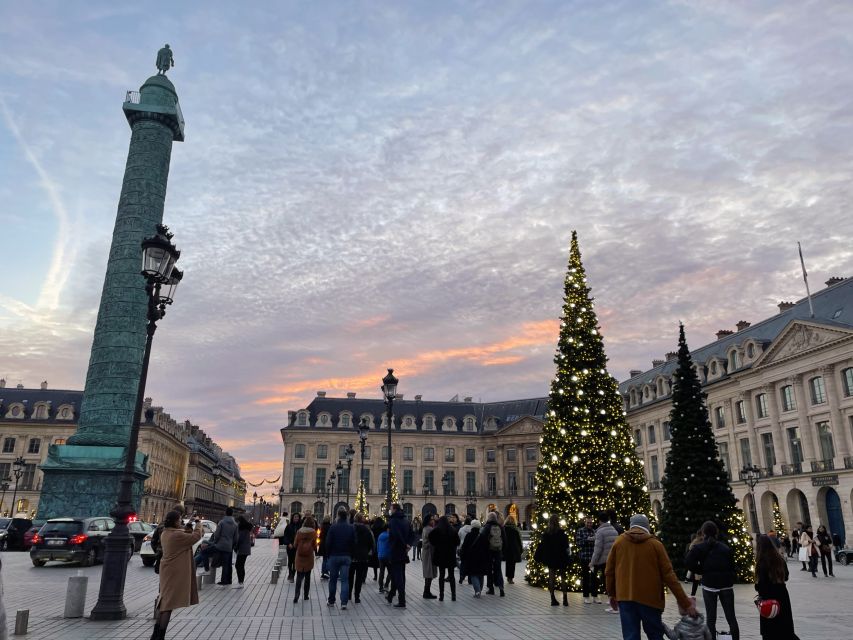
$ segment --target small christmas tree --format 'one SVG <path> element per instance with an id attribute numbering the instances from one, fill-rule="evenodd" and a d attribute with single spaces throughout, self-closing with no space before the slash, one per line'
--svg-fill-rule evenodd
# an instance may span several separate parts
<path id="1" fill-rule="evenodd" d="M 536 519 L 532 525 L 531 546 L 527 568 L 527 581 L 539 587 L 548 583 L 548 569 L 533 559 L 540 535 L 552 514 L 558 514 L 571 541 L 578 522 L 586 515 L 609 509 L 615 510 L 620 520 L 626 520 L 634 513 L 650 514 L 650 506 L 641 462 L 637 458 L 616 380 L 607 373 L 607 360 L 581 258 L 576 232 L 572 232 L 568 271 L 564 285 L 564 302 L 555 362 L 556 374 L 551 384 L 548 407 L 541 439 L 541 460 L 536 471 Z M 565 580 L 569 589 L 576 590 L 580 584 L 580 562 L 576 559 L 567 573 L 559 579 L 560 587 Z"/>
<path id="2" fill-rule="evenodd" d="M 366 497 L 365 489 L 363 479 L 359 483 L 359 487 L 355 499 L 355 503 L 354 507 L 358 512 L 366 514 L 368 511 L 369 505 L 367 504 Z"/>
<path id="3" fill-rule="evenodd" d="M 778 501 L 774 497 L 773 506 L 773 526 L 778 538 L 784 535 L 787 535 L 787 531 L 783 520 Z"/>
<path id="4" fill-rule="evenodd" d="M 399 494 L 396 477 L 396 468 L 394 463 L 392 461 L 390 479 L 391 497 L 391 504 L 398 503 L 400 499 Z M 388 514 L 388 506 L 384 499 L 381 506 L 381 514 Z"/>
<path id="5" fill-rule="evenodd" d="M 735 558 L 738 581 L 749 581 L 752 575 L 753 556 L 751 542 L 744 516 L 730 487 L 726 471 L 720 457 L 708 415 L 705 399 L 686 341 L 683 325 L 680 325 L 678 361 L 672 394 L 672 409 L 670 415 L 671 447 L 667 455 L 665 473 L 662 482 L 664 492 L 660 528 L 660 537 L 666 548 L 674 568 L 679 575 L 684 575 L 684 558 L 692 536 L 706 520 L 715 522 L 720 530 L 720 539 L 731 546 Z"/>

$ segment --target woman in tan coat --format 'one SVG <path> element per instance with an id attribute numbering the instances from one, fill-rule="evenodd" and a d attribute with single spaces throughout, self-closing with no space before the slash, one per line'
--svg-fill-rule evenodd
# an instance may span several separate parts
<path id="1" fill-rule="evenodd" d="M 161 536 L 162 554 L 160 565 L 160 592 L 158 604 L 158 612 L 152 640 L 164 640 L 172 610 L 193 605 L 199 603 L 193 560 L 193 545 L 200 540 L 203 534 L 203 529 L 198 518 L 194 519 L 195 527 L 192 532 L 185 531 L 181 523 L 181 514 L 176 511 L 170 511 L 164 521 L 164 528 Z"/>
<path id="2" fill-rule="evenodd" d="M 309 516 L 304 519 L 302 527 L 297 530 L 293 543 L 294 549 L 294 561 L 296 576 L 294 603 L 299 602 L 300 589 L 304 581 L 304 599 L 309 600 L 310 582 L 310 574 L 314 567 L 316 544 L 316 522 L 313 517 Z"/>

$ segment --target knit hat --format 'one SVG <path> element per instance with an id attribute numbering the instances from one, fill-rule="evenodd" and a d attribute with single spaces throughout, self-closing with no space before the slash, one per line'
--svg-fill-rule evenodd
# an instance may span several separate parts
<path id="1" fill-rule="evenodd" d="M 650 531 L 650 526 L 649 521 L 646 515 L 640 514 L 634 514 L 630 519 L 630 528 L 636 527 L 640 527 L 648 532 Z"/>
<path id="2" fill-rule="evenodd" d="M 475 519 L 471 521 L 470 525 L 472 529 L 477 528 L 481 528 L 481 524 L 479 520 Z"/>

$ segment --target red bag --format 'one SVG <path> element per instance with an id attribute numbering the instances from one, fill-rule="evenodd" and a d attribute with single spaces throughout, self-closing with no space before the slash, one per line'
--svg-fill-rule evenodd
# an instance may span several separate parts
<path id="1" fill-rule="evenodd" d="M 762 618 L 771 619 L 776 618 L 781 609 L 781 605 L 779 601 L 775 599 L 765 599 L 763 600 L 757 597 L 755 600 L 755 604 Z"/>

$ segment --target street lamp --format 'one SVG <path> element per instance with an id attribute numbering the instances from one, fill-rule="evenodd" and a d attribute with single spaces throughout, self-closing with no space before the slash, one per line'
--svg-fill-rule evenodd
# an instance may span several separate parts
<path id="1" fill-rule="evenodd" d="M 258 496 L 257 492 L 253 492 L 253 516 L 256 523 L 258 521 L 258 517 L 256 507 L 256 502 L 258 498 Z"/>
<path id="2" fill-rule="evenodd" d="M 369 429 L 369 422 L 367 417 L 363 416 L 360 423 L 359 430 L 360 451 L 361 461 L 360 469 L 359 486 L 362 490 L 362 494 L 366 496 L 367 489 L 363 487 L 364 481 L 364 470 L 365 450 Z"/>
<path id="3" fill-rule="evenodd" d="M 754 531 L 759 534 L 759 528 L 757 518 L 757 512 L 754 495 L 754 489 L 759 481 L 761 473 L 760 468 L 754 465 L 745 465 L 741 471 L 741 478 L 746 482 L 750 489 L 751 499 L 751 518 Z"/>
<path id="4" fill-rule="evenodd" d="M 336 486 L 337 489 L 336 494 L 336 503 L 335 508 L 339 502 L 340 504 L 341 484 L 341 479 L 343 472 L 343 465 L 341 460 L 338 460 L 337 464 L 336 464 L 334 473 L 336 480 L 337 485 Z"/>
<path id="5" fill-rule="evenodd" d="M 391 442 L 393 411 L 393 402 L 396 395 L 399 380 L 393 375 L 393 369 L 389 367 L 387 375 L 382 380 L 381 390 L 384 396 L 387 409 L 388 448 L 387 465 L 387 492 L 386 503 L 387 515 L 391 515 L 392 509 L 391 501 L 392 495 L 392 485 L 391 481 L 392 465 L 392 447 Z"/>
<path id="6" fill-rule="evenodd" d="M 15 478 L 15 486 L 13 492 L 13 496 L 11 512 L 11 517 L 14 518 L 16 514 L 16 500 L 18 487 L 20 479 L 23 475 L 26 464 L 23 456 L 18 456 L 13 462 L 12 467 L 12 471 Z"/>
<path id="7" fill-rule="evenodd" d="M 145 279 L 145 290 L 148 300 L 145 348 L 143 354 L 135 406 L 117 503 L 111 513 L 116 525 L 104 541 L 103 565 L 98 600 L 91 613 L 91 618 L 97 620 L 117 620 L 126 618 L 126 609 L 123 599 L 129 552 L 133 541 L 127 525 L 131 517 L 135 516 L 133 504 L 134 473 L 139 435 L 139 421 L 141 417 L 153 338 L 157 322 L 164 317 L 166 306 L 173 302 L 175 290 L 184 275 L 174 266 L 181 253 L 171 241 L 173 236 L 165 225 L 157 224 L 155 235 L 142 241 L 142 274 Z"/>
<path id="8" fill-rule="evenodd" d="M 445 516 L 447 513 L 447 500 L 446 498 L 448 494 L 449 482 L 449 477 L 446 471 L 441 478 L 441 482 L 443 490 L 443 495 L 445 496 L 444 501 L 444 508 Z"/>
<path id="9" fill-rule="evenodd" d="M 4 478 L 0 485 L 0 489 L 2 489 L 2 497 L 0 497 L 0 515 L 4 514 L 3 507 L 6 493 L 9 487 L 9 482 L 10 478 Z"/>
<path id="10" fill-rule="evenodd" d="M 213 479 L 212 504 L 214 508 L 214 511 L 218 516 L 218 509 L 215 508 L 218 503 L 216 499 L 216 486 L 218 478 L 222 475 L 222 471 L 218 464 L 211 470 L 211 472 Z"/>
<path id="11" fill-rule="evenodd" d="M 281 514 L 283 513 L 283 501 L 285 494 L 285 490 L 283 486 L 284 485 L 281 485 L 278 493 L 279 499 L 279 518 L 281 518 Z"/>
<path id="12" fill-rule="evenodd" d="M 327 504 L 330 509 L 330 515 L 331 513 L 331 501 L 334 483 L 334 470 L 326 483 L 327 493 L 326 505 L 324 505 L 324 511 Z"/>
<path id="13" fill-rule="evenodd" d="M 351 480 L 351 471 L 353 459 L 355 451 L 352 444 L 350 442 L 345 450 L 345 458 L 347 462 L 347 469 L 346 498 L 346 502 L 349 509 L 349 503 Z"/>

